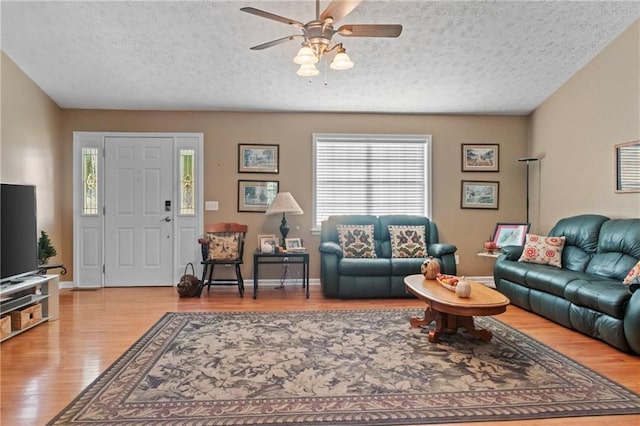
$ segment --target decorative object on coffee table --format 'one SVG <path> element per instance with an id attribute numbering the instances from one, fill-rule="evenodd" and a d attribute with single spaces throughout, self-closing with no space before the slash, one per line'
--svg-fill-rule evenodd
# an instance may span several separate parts
<path id="1" fill-rule="evenodd" d="M 421 266 L 421 272 L 425 278 L 430 279 L 435 279 L 440 272 L 440 266 L 437 260 L 436 260 L 430 255 L 429 258 L 425 259 Z"/>

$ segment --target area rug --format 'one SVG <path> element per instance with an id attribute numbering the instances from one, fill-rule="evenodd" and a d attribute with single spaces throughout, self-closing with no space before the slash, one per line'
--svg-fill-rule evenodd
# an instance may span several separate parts
<path id="1" fill-rule="evenodd" d="M 123 355 L 48 424 L 53 425 L 283 425 L 389 425 L 511 420 L 640 413 L 640 396 L 560 354 L 493 318 L 477 318 L 477 325 L 494 331 L 490 342 L 477 341 L 464 332 L 445 336 L 436 344 L 427 342 L 427 329 L 410 328 L 409 317 L 423 314 L 421 309 L 386 309 L 382 310 L 358 310 L 256 313 L 167 313 Z"/>

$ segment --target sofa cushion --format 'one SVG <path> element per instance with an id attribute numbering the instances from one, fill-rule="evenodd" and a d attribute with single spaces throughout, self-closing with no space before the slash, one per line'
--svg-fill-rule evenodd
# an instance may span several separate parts
<path id="1" fill-rule="evenodd" d="M 575 271 L 584 271 L 593 253 L 595 253 L 597 248 L 600 229 L 605 222 L 609 220 L 606 216 L 598 215 L 580 215 L 559 220 L 549 233 L 549 236 L 564 236 L 566 239 L 561 262 L 563 268 Z"/>
<path id="2" fill-rule="evenodd" d="M 552 294 L 558 297 L 565 297 L 565 291 L 568 284 L 574 281 L 584 279 L 588 279 L 588 275 L 580 272 L 561 269 L 547 265 L 530 265 L 528 273 L 526 274 L 525 285 L 530 288 Z"/>
<path id="3" fill-rule="evenodd" d="M 565 237 L 545 237 L 533 234 L 527 234 L 524 248 L 521 256 L 518 261 L 525 262 L 543 264 L 548 264 L 552 266 L 561 267 L 562 252 L 565 242 Z"/>
<path id="4" fill-rule="evenodd" d="M 392 252 L 391 241 L 389 231 L 389 225 L 412 226 L 425 226 L 425 241 L 427 246 L 430 244 L 438 242 L 438 234 L 437 227 L 431 222 L 429 218 L 423 216 L 407 215 L 381 215 L 379 218 L 379 239 L 376 233 L 376 237 L 379 241 L 380 245 L 380 249 L 378 252 L 378 257 L 392 257 Z"/>
<path id="5" fill-rule="evenodd" d="M 370 276 L 391 276 L 391 260 L 384 258 L 363 259 L 353 258 L 342 258 L 339 262 L 338 269 L 339 275 L 352 276 L 358 276 L 365 277 Z"/>
<path id="6" fill-rule="evenodd" d="M 208 236 L 209 240 L 208 251 L 208 260 L 215 260 L 234 259 L 238 258 L 238 239 L 235 235 L 227 236 L 212 235 L 212 234 Z"/>
<path id="7" fill-rule="evenodd" d="M 589 308 L 599 312 L 605 313 L 613 317 L 620 319 L 624 318 L 625 309 L 631 294 L 626 286 L 619 281 L 607 279 L 600 280 L 592 278 L 588 279 L 574 280 L 568 283 L 565 289 L 564 298 L 575 305 Z"/>
<path id="8" fill-rule="evenodd" d="M 613 279 L 622 282 L 633 266 L 637 263 L 637 259 L 628 255 L 618 252 L 608 252 L 606 253 L 598 253 L 594 254 L 585 271 L 585 272 L 602 277 Z"/>
<path id="9" fill-rule="evenodd" d="M 598 240 L 597 252 L 595 253 L 587 266 L 586 271 L 593 274 L 617 280 L 622 281 L 640 258 L 640 219 L 612 219 L 602 225 Z"/>
<path id="10" fill-rule="evenodd" d="M 392 250 L 392 258 L 414 258 L 418 257 L 423 258 L 426 256 L 425 231 L 425 226 L 414 226 L 388 225 Z"/>
<path id="11" fill-rule="evenodd" d="M 340 244 L 344 253 L 344 257 L 349 258 L 375 258 L 376 257 L 374 238 L 374 225 L 338 225 L 337 227 Z"/>
<path id="12" fill-rule="evenodd" d="M 391 260 L 391 276 L 405 276 L 410 275 L 417 274 L 421 273 L 421 265 L 425 258 L 395 258 Z M 435 258 L 434 261 L 438 261 Z"/>

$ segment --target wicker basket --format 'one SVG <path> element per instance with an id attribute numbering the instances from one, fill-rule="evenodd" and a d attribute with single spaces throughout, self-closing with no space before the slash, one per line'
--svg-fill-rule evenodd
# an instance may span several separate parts
<path id="1" fill-rule="evenodd" d="M 21 330 L 37 323 L 42 320 L 42 305 L 39 303 L 18 311 L 14 311 L 10 313 L 11 319 L 11 326 L 12 330 Z"/>

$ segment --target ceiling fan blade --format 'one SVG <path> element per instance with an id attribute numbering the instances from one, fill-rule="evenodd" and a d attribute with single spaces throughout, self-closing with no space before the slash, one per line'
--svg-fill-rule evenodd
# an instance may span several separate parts
<path id="1" fill-rule="evenodd" d="M 365 24 L 359 25 L 344 25 L 339 28 L 337 32 L 342 36 L 353 37 L 398 37 L 402 31 L 402 25 L 396 24 Z"/>
<path id="2" fill-rule="evenodd" d="M 254 46 L 249 49 L 254 50 L 261 50 L 280 44 L 294 39 L 304 37 L 302 36 L 304 35 L 301 34 L 297 35 L 292 35 L 288 36 L 278 39 L 274 40 L 258 45 Z"/>
<path id="3" fill-rule="evenodd" d="M 331 17 L 333 20 L 333 22 L 337 22 L 341 20 L 360 4 L 363 0 L 333 0 L 320 15 L 320 19 L 323 21 L 327 18 Z"/>
<path id="4" fill-rule="evenodd" d="M 280 22 L 302 28 L 304 25 L 303 23 L 290 19 L 264 11 L 251 7 L 244 7 L 240 9 L 241 11 L 256 15 L 262 17 Z"/>

